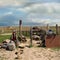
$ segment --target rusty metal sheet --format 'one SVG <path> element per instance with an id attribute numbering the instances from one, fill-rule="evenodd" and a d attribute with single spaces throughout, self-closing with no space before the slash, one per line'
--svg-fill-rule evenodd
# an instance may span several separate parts
<path id="1" fill-rule="evenodd" d="M 45 43 L 46 47 L 50 48 L 55 47 L 60 47 L 60 35 L 55 35 L 57 36 L 47 36 L 45 40 Z"/>

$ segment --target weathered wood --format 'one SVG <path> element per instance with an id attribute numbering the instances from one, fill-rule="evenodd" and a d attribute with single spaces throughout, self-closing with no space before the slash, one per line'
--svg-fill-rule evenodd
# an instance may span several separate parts
<path id="1" fill-rule="evenodd" d="M 56 33 L 58 36 L 58 24 L 56 24 Z"/>
<path id="2" fill-rule="evenodd" d="M 47 24 L 47 30 L 49 30 L 49 24 Z"/>
<path id="3" fill-rule="evenodd" d="M 30 45 L 32 45 L 32 27 L 30 27 Z"/>
<path id="4" fill-rule="evenodd" d="M 19 23 L 19 34 L 22 38 L 22 20 L 20 20 Z"/>

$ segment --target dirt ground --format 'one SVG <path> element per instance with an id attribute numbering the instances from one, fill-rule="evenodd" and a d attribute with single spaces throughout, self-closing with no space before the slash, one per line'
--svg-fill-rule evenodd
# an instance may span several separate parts
<path id="1" fill-rule="evenodd" d="M 0 60 L 60 60 L 60 50 L 56 51 L 53 50 L 49 48 L 43 48 L 41 47 L 37 48 L 39 47 L 35 47 L 29 48 L 25 47 L 23 50 L 23 54 L 20 54 L 20 51 L 18 55 L 19 57 L 19 59 L 14 59 L 18 56 L 14 53 L 18 50 L 11 51 L 8 51 L 4 49 L 0 49 Z M 21 49 L 17 49 L 19 50 Z"/>
<path id="2" fill-rule="evenodd" d="M 19 44 L 25 46 L 23 49 L 19 48 L 12 51 L 8 51 L 4 49 L 0 49 L 0 60 L 60 60 L 60 50 L 54 50 L 50 48 L 46 48 L 38 47 L 34 46 L 30 48 L 29 48 L 25 45 L 29 45 L 30 43 L 29 44 L 30 39 L 28 39 L 27 43 L 23 44 L 25 43 L 21 44 Z M 18 52 L 18 54 L 16 54 L 14 53 Z M 24 52 L 21 51 L 22 49 L 23 51 Z M 18 59 L 15 58 L 18 57 Z M 33 42 L 34 42 L 34 41 L 33 40 Z M 36 44 L 36 41 L 35 42 Z M 35 44 L 34 43 L 34 45 L 35 45 Z M 21 52 L 22 52 L 22 53 L 21 54 Z"/>

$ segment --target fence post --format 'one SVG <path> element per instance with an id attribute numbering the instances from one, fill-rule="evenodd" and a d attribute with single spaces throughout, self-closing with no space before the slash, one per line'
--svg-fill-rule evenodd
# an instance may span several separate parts
<path id="1" fill-rule="evenodd" d="M 58 24 L 56 24 L 56 33 L 58 36 Z"/>
<path id="2" fill-rule="evenodd" d="M 19 34 L 22 38 L 22 20 L 20 20 L 19 23 Z"/>
<path id="3" fill-rule="evenodd" d="M 47 30 L 49 30 L 49 24 L 47 24 Z"/>
<path id="4" fill-rule="evenodd" d="M 30 46 L 32 46 L 32 27 L 30 27 Z"/>

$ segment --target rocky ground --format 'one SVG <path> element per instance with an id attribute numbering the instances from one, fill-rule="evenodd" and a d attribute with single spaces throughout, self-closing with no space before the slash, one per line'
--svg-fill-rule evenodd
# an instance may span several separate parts
<path id="1" fill-rule="evenodd" d="M 21 53 L 21 49 L 20 48 L 17 50 L 12 51 L 8 51 L 4 49 L 0 49 L 0 60 L 60 60 L 60 50 L 57 51 L 56 49 L 56 51 L 52 49 L 48 48 L 35 47 L 31 47 L 31 48 L 26 47 L 22 50 L 24 51 Z M 18 53 L 16 56 L 15 52 L 19 52 Z M 19 57 L 19 59 L 16 59 L 16 57 Z"/>

